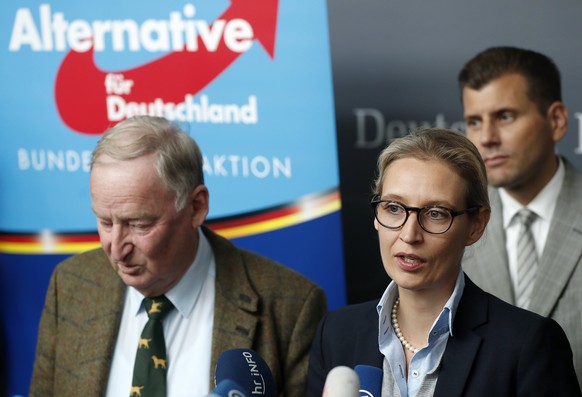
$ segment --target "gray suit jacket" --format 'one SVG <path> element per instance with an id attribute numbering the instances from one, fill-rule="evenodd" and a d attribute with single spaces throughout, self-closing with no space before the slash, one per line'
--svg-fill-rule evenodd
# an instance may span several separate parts
<path id="1" fill-rule="evenodd" d="M 234 348 L 253 348 L 265 359 L 273 373 L 280 396 L 304 397 L 309 350 L 318 322 L 326 311 L 325 297 L 322 289 L 299 274 L 259 255 L 238 248 L 225 239 L 204 228 L 204 232 L 214 251 L 216 262 L 216 296 L 211 361 L 210 388 L 213 388 L 214 370 L 218 358 L 223 351 Z M 48 397 L 61 397 L 78 395 L 100 397 L 105 393 L 111 361 L 121 318 L 126 287 L 111 266 L 103 251 L 98 249 L 69 258 L 57 266 L 51 279 L 40 324 L 38 343 L 29 396 Z"/>
<path id="2" fill-rule="evenodd" d="M 574 363 L 580 385 L 582 382 L 582 176 L 565 158 L 565 180 L 557 201 L 546 244 L 539 262 L 538 274 L 529 309 L 541 315 L 553 318 L 561 325 L 568 337 L 574 354 Z M 472 247 L 467 247 L 463 261 L 463 269 L 475 283 L 485 290 L 512 304 L 516 304 L 509 271 L 502 217 L 502 205 L 497 189 L 490 188 L 489 193 L 492 211 L 491 218 L 483 238 Z"/>

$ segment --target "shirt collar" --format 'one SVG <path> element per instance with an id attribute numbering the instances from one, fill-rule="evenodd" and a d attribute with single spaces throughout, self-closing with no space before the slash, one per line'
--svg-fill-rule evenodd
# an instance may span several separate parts
<path id="1" fill-rule="evenodd" d="M 448 325 L 448 331 L 451 336 L 453 335 L 453 325 L 459 303 L 463 293 L 465 285 L 464 273 L 460 270 L 458 274 L 453 292 L 444 306 L 441 312 L 434 322 L 430 332 L 439 332 L 443 325 Z M 391 281 L 384 293 L 377 306 L 377 312 L 380 318 L 379 325 L 379 342 L 381 346 L 383 341 L 390 330 L 392 326 L 391 321 L 387 321 L 390 317 L 391 310 L 398 296 L 398 289 L 395 282 Z"/>
<path id="2" fill-rule="evenodd" d="M 558 156 L 559 165 L 556 173 L 549 182 L 527 206 L 527 208 L 534 212 L 538 217 L 547 222 L 551 220 L 556 205 L 557 199 L 562 187 L 565 176 L 565 167 L 562 159 Z M 512 224 L 515 216 L 523 207 L 523 206 L 507 193 L 506 189 L 500 188 L 499 193 L 502 204 L 503 212 L 503 223 L 505 230 Z"/>
<path id="3" fill-rule="evenodd" d="M 165 295 L 183 317 L 189 317 L 197 301 L 200 294 L 208 272 L 214 272 L 214 267 L 210 265 L 214 263 L 214 255 L 211 247 L 203 232 L 198 228 L 199 242 L 197 252 L 194 261 L 176 285 L 169 291 Z M 130 308 L 131 312 L 137 316 L 142 308 L 142 303 L 144 296 L 134 288 L 128 288 Z"/>

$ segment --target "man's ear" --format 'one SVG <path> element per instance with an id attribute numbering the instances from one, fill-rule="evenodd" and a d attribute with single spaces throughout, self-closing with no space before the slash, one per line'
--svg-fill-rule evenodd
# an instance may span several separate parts
<path id="1" fill-rule="evenodd" d="M 547 117 L 551 125 L 552 129 L 552 138 L 554 142 L 558 142 L 563 138 L 567 131 L 568 125 L 568 111 L 564 104 L 560 101 L 554 101 L 549 107 L 547 113 Z"/>
<path id="2" fill-rule="evenodd" d="M 488 223 L 490 218 L 491 210 L 487 208 L 480 208 L 478 213 L 476 217 L 472 219 L 471 229 L 468 240 L 466 246 L 470 246 L 479 240 L 483 234 Z"/>
<path id="3" fill-rule="evenodd" d="M 190 195 L 188 205 L 190 205 L 192 209 L 192 226 L 195 228 L 200 227 L 204 222 L 209 211 L 209 192 L 206 186 L 201 184 L 194 189 Z"/>

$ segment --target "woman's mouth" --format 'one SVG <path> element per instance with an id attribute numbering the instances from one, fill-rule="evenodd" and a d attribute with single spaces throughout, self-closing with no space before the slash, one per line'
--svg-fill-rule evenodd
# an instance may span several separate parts
<path id="1" fill-rule="evenodd" d="M 396 255 L 397 261 L 401 269 L 408 271 L 413 271 L 423 267 L 426 262 L 419 257 L 414 255 Z"/>

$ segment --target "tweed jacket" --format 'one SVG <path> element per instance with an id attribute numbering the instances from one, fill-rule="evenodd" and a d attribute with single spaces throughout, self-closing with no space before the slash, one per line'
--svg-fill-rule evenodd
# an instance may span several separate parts
<path id="1" fill-rule="evenodd" d="M 237 247 L 206 228 L 202 228 L 214 252 L 216 263 L 216 292 L 210 380 L 209 388 L 213 388 L 214 371 L 218 358 L 223 351 L 235 348 L 253 348 L 267 361 L 275 379 L 280 396 L 304 397 L 309 350 L 318 322 L 326 311 L 325 296 L 321 288 L 294 271 L 258 255 Z M 29 397 L 60 397 L 81 395 L 88 397 L 101 397 L 105 393 L 114 348 L 120 324 L 126 287 L 113 269 L 101 248 L 69 258 L 59 265 L 52 275 L 40 323 L 37 349 Z"/>
<path id="2" fill-rule="evenodd" d="M 469 278 L 465 276 L 465 288 L 458 307 L 453 325 L 453 335 L 449 338 L 442 358 L 434 397 L 556 397 L 580 397 L 581 393 L 572 364 L 572 353 L 564 332 L 555 321 L 508 304 L 480 289 Z M 346 307 L 328 314 L 322 320 L 312 346 L 308 375 L 308 397 L 320 397 L 327 374 L 332 368 L 341 365 L 352 367 L 362 364 L 382 368 L 384 358 L 378 346 L 379 318 L 376 308 L 378 300 Z"/>
<path id="3" fill-rule="evenodd" d="M 554 319 L 561 325 L 569 339 L 574 355 L 574 363 L 579 381 L 582 385 L 582 175 L 567 160 L 563 159 L 565 164 L 565 179 L 558 197 L 547 240 L 538 264 L 538 273 L 529 309 L 534 312 Z M 516 304 L 509 269 L 502 215 L 502 205 L 497 188 L 490 188 L 489 193 L 492 212 L 485 234 L 474 246 L 467 248 L 463 262 L 463 269 L 480 287 L 507 302 Z"/>

